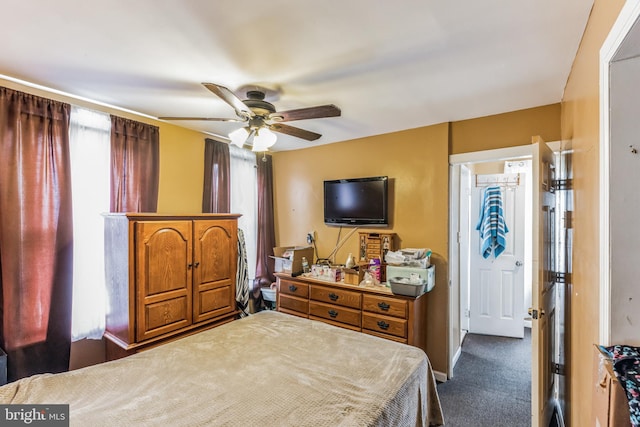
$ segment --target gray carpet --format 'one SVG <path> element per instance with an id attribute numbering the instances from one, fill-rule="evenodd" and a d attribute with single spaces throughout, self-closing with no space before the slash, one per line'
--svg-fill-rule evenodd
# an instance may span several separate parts
<path id="1" fill-rule="evenodd" d="M 462 347 L 462 353 L 454 369 L 454 378 L 437 386 L 444 414 L 445 426 L 450 427 L 484 426 L 499 427 L 523 427 L 531 425 L 531 340 L 530 329 L 525 328 L 525 339 L 519 339 L 471 334 L 467 334 Z"/>

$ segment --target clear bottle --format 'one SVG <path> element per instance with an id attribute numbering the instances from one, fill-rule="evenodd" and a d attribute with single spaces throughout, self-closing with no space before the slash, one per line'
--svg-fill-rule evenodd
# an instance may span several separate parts
<path id="1" fill-rule="evenodd" d="M 355 267 L 355 261 L 353 257 L 352 253 L 349 253 L 345 263 L 345 267 L 350 269 Z"/>
<path id="2" fill-rule="evenodd" d="M 310 271 L 310 267 L 308 262 L 306 258 L 307 257 L 302 257 L 302 263 L 303 273 L 309 273 Z"/>

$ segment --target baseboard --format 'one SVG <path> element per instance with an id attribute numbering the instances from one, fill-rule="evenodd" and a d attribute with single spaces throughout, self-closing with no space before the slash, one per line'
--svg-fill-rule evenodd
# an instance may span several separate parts
<path id="1" fill-rule="evenodd" d="M 441 372 L 437 371 L 433 371 L 434 375 L 435 378 L 437 382 L 441 382 L 443 383 L 447 381 L 448 379 L 446 373 Z"/>
<path id="2" fill-rule="evenodd" d="M 457 349 L 457 350 L 452 360 L 452 365 L 448 371 L 452 373 L 451 378 L 453 377 L 453 371 L 461 355 L 462 349 L 462 345 L 468 331 L 464 329 L 461 329 L 460 332 L 461 336 L 460 339 L 460 344 Z M 448 376 L 447 379 L 449 378 Z"/>
<path id="3" fill-rule="evenodd" d="M 452 365 L 450 369 L 450 372 L 453 372 L 453 368 L 454 369 L 457 362 L 461 355 L 462 347 L 463 346 L 459 346 L 452 360 Z"/>

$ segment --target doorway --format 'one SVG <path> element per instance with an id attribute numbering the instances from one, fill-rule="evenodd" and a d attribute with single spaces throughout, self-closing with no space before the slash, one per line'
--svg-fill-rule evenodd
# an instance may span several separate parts
<path id="1" fill-rule="evenodd" d="M 506 160 L 525 161 L 531 158 L 531 197 L 525 197 L 533 203 L 526 210 L 532 214 L 525 222 L 531 226 L 525 234 L 531 237 L 525 245 L 532 255 L 526 258 L 531 266 L 531 279 L 527 278 L 533 289 L 528 292 L 533 298 L 525 303 L 530 306 L 533 319 L 530 374 L 532 387 L 532 425 L 545 425 L 564 393 L 558 377 L 563 374 L 560 354 L 564 348 L 564 341 L 559 336 L 563 334 L 565 309 L 563 302 L 557 299 L 563 292 L 556 292 L 562 282 L 558 261 L 567 257 L 558 257 L 562 239 L 557 237 L 565 231 L 566 225 L 560 225 L 566 209 L 563 203 L 557 204 L 566 196 L 554 197 L 558 190 L 569 189 L 568 181 L 553 165 L 562 165 L 565 155 L 560 152 L 560 141 L 545 144 L 539 137 L 533 137 L 532 146 L 523 146 L 450 156 L 450 258 L 449 377 L 453 377 L 452 372 L 462 349 L 462 342 L 469 328 L 465 328 L 464 297 L 469 294 L 463 285 L 471 281 L 465 277 L 470 274 L 469 252 L 468 237 L 464 236 L 465 224 L 472 221 L 460 213 L 468 210 L 465 194 L 470 194 L 470 189 L 463 184 L 467 176 L 471 176 L 468 165 L 476 163 L 502 162 Z"/>
<path id="2" fill-rule="evenodd" d="M 463 165 L 472 171 L 468 185 L 469 191 L 461 191 L 461 198 L 470 197 L 468 212 L 459 211 L 461 218 L 470 218 L 471 221 L 466 221 L 465 228 L 470 225 L 470 229 L 463 234 L 469 238 L 460 240 L 461 251 L 468 251 L 469 263 L 469 273 L 461 287 L 469 295 L 466 306 L 461 305 L 461 310 L 468 326 L 468 332 L 486 335 L 520 338 L 524 338 L 525 317 L 527 302 L 531 303 L 531 253 L 525 254 L 525 248 L 530 241 L 531 221 L 530 185 L 531 159 L 520 159 Z M 505 244 L 502 252 L 486 250 L 479 231 L 481 213 L 487 200 L 487 194 L 493 194 L 502 207 L 505 230 L 504 237 Z M 524 229 L 528 219 L 528 234 Z"/>
<path id="3" fill-rule="evenodd" d="M 500 266 L 500 257 L 496 258 L 492 255 L 484 260 L 480 254 L 479 233 L 476 229 L 480 210 L 480 202 L 483 192 L 493 180 L 502 190 L 504 206 L 508 211 L 509 223 L 513 224 L 516 206 L 518 210 L 520 228 L 512 226 L 512 232 L 505 235 L 513 238 L 504 259 L 509 269 L 503 276 L 518 283 L 509 282 L 507 287 L 499 286 L 492 290 L 498 297 L 492 300 L 502 301 L 500 293 L 507 291 L 509 304 L 494 304 L 501 317 L 508 318 L 518 326 L 511 327 L 519 332 L 514 335 L 522 337 L 524 333 L 526 309 L 530 306 L 532 275 L 531 249 L 532 245 L 531 236 L 532 213 L 531 202 L 531 146 L 519 146 L 450 156 L 450 178 L 451 184 L 450 207 L 451 232 L 450 259 L 450 338 L 449 342 L 450 360 L 448 376 L 452 377 L 455 364 L 461 353 L 462 342 L 469 331 L 491 335 L 515 336 L 483 328 L 481 316 L 489 320 L 495 316 L 485 316 L 488 299 L 479 292 L 475 282 L 481 281 L 479 271 L 483 270 L 486 277 L 491 277 L 491 268 L 498 271 L 506 266 Z M 513 247 L 516 241 L 521 248 L 516 255 Z M 520 289 L 516 296 L 512 291 L 516 285 Z M 508 316 L 502 316 L 506 310 Z M 505 171 L 506 161 L 509 165 Z"/>
<path id="4" fill-rule="evenodd" d="M 640 198 L 634 184 L 640 177 L 640 147 L 636 141 L 640 126 L 637 116 L 640 87 L 637 76 L 640 71 L 640 0 L 629 0 L 623 7 L 601 50 L 600 69 L 601 87 L 600 100 L 601 106 L 600 201 L 600 344 L 605 345 L 619 344 L 640 345 L 637 329 L 640 295 L 640 288 L 634 284 L 640 271 L 637 261 L 639 234 L 637 224 L 637 214 L 640 209 Z"/>

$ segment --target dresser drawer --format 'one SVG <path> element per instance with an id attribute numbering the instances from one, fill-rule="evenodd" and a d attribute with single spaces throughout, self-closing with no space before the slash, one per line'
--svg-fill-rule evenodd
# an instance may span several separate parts
<path id="1" fill-rule="evenodd" d="M 392 335 L 401 338 L 407 338 L 407 322 L 405 319 L 401 319 L 388 316 L 378 315 L 363 312 L 362 328 L 384 334 Z"/>
<path id="2" fill-rule="evenodd" d="M 347 290 L 312 285 L 310 292 L 310 300 L 325 302 L 335 305 L 339 305 L 356 309 L 360 309 L 361 305 L 361 293 Z"/>
<path id="3" fill-rule="evenodd" d="M 285 294 L 297 296 L 303 298 L 308 298 L 309 294 L 309 285 L 305 283 L 279 278 L 279 291 L 281 295 Z"/>
<path id="4" fill-rule="evenodd" d="M 399 342 L 405 344 L 409 344 L 408 339 L 394 336 L 392 335 L 387 334 L 379 333 L 378 332 L 366 329 L 362 329 L 361 332 L 365 334 L 366 334 L 393 341 Z"/>
<path id="5" fill-rule="evenodd" d="M 329 320 L 343 323 L 354 326 L 359 328 L 361 325 L 361 312 L 357 310 L 319 302 L 309 301 L 309 315 L 323 318 Z"/>
<path id="6" fill-rule="evenodd" d="M 362 308 L 364 311 L 407 319 L 407 300 L 365 294 L 363 297 L 363 303 Z"/>
<path id="7" fill-rule="evenodd" d="M 309 304 L 308 300 L 286 295 L 281 294 L 279 300 L 279 308 L 287 310 L 295 311 L 300 313 L 306 315 L 308 314 Z"/>

